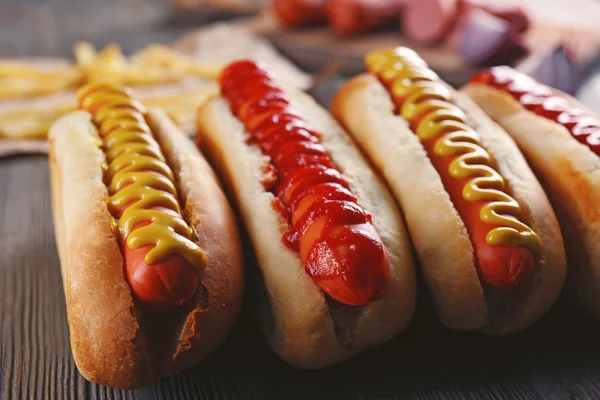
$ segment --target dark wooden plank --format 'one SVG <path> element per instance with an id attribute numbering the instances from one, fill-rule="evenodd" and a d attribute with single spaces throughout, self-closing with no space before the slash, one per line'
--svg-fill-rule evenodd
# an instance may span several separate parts
<path id="1" fill-rule="evenodd" d="M 86 0 L 16 1 L 12 0 L 0 6 L 0 56 L 70 56 L 73 44 L 80 40 L 87 40 L 98 46 L 103 46 L 112 41 L 117 41 L 126 52 L 132 52 L 150 42 L 164 42 L 176 38 L 184 29 L 165 25 L 165 16 L 170 13 L 170 5 L 168 1 L 158 0 L 116 0 Z"/>
<path id="2" fill-rule="evenodd" d="M 3 256 L 0 262 L 0 318 L 2 351 L 0 377 L 0 399 L 60 399 L 64 398 L 117 399 L 135 399 L 135 392 L 117 391 L 97 385 L 91 385 L 79 375 L 71 357 L 65 307 L 57 253 L 55 247 L 49 193 L 47 158 L 41 157 L 13 158 L 3 161 L 0 167 L 0 205 L 0 252 Z"/>
<path id="3" fill-rule="evenodd" d="M 0 250 L 3 255 L 0 267 L 2 278 L 2 350 L 2 377 L 0 381 L 4 394 L 11 393 L 7 398 L 40 398 L 54 396 L 60 388 L 51 383 L 59 376 L 58 371 L 65 371 L 69 361 L 68 347 L 61 346 L 68 337 L 62 292 L 55 289 L 61 287 L 60 275 L 56 269 L 57 258 L 52 237 L 51 216 L 40 205 L 47 203 L 48 182 L 41 164 L 45 164 L 45 158 L 41 156 L 35 163 L 25 159 L 12 159 L 13 168 L 3 168 L 0 181 L 3 204 L 13 204 L 10 208 L 2 207 L 0 229 Z M 71 377 L 75 378 L 75 372 L 71 370 Z"/>
<path id="4" fill-rule="evenodd" d="M 492 337 L 471 333 L 450 333 L 440 326 L 423 291 L 416 316 L 408 330 L 390 343 L 368 352 L 342 365 L 321 371 L 298 371 L 289 367 L 273 354 L 256 328 L 248 308 L 224 345 L 203 363 L 177 376 L 165 378 L 151 388 L 130 392 L 115 390 L 86 382 L 78 374 L 71 358 L 59 269 L 52 227 L 46 158 L 40 157 L 6 159 L 0 162 L 0 250 L 4 256 L 0 262 L 0 323 L 2 335 L 2 364 L 0 384 L 2 398 L 52 399 L 73 398 L 106 399 L 282 399 L 475 399 L 480 398 L 559 399 L 599 398 L 600 355 L 599 328 L 571 314 L 570 308 L 560 305 L 531 330 L 509 337 Z"/>

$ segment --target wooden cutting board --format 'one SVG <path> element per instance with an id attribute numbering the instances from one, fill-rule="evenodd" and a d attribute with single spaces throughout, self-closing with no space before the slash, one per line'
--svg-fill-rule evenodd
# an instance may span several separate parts
<path id="1" fill-rule="evenodd" d="M 325 27 L 316 27 L 290 30 L 282 28 L 270 11 L 265 11 L 250 22 L 253 30 L 267 37 L 286 55 L 303 68 L 311 70 L 319 70 L 329 63 L 337 62 L 342 73 L 355 74 L 363 70 L 363 55 L 374 49 L 404 46 L 412 47 L 445 80 L 454 85 L 462 85 L 478 69 L 467 66 L 456 52 L 443 47 L 432 47 L 414 46 L 399 30 L 375 33 L 354 38 L 338 38 Z M 576 52 L 579 61 L 588 62 L 600 52 L 600 25 L 579 27 L 572 24 L 546 20 L 534 20 L 525 38 L 532 52 L 532 57 L 538 56 L 562 42 L 568 42 Z"/>

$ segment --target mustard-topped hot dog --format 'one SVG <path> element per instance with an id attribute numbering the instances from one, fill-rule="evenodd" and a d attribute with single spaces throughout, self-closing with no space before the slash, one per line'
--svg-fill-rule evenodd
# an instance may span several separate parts
<path id="1" fill-rule="evenodd" d="M 397 112 L 407 121 L 411 129 L 420 139 L 463 221 L 472 241 L 476 258 L 476 266 L 484 283 L 491 287 L 506 289 L 522 284 L 532 275 L 536 257 L 540 256 L 542 243 L 538 235 L 520 220 L 521 208 L 517 201 L 507 194 L 505 179 L 494 169 L 492 157 L 482 146 L 480 137 L 466 122 L 466 114 L 453 103 L 450 91 L 422 62 L 412 51 L 372 52 L 366 60 L 367 69 L 379 78 L 390 93 Z"/>
<path id="2" fill-rule="evenodd" d="M 600 183 L 595 172 L 600 165 L 600 116 L 569 96 L 539 83 L 527 76 L 508 67 L 495 67 L 475 75 L 463 90 L 487 113 L 514 138 L 543 184 L 557 213 L 565 239 L 569 269 L 567 294 L 585 311 L 595 319 L 600 319 L 600 254 L 598 250 L 598 234 L 595 227 L 598 220 L 598 205 L 600 201 Z"/>
<path id="3" fill-rule="evenodd" d="M 298 367 L 317 368 L 338 362 L 364 349 L 387 340 L 402 330 L 411 317 L 415 300 L 415 284 L 409 244 L 400 215 L 386 189 L 339 126 L 311 100 L 301 94 L 284 90 L 267 66 L 251 61 L 239 61 L 225 68 L 220 77 L 221 95 L 199 110 L 197 140 L 199 145 L 213 160 L 236 200 L 258 258 L 269 300 L 266 309 L 261 311 L 266 321 L 264 327 L 273 347 L 285 360 Z"/>
<path id="4" fill-rule="evenodd" d="M 209 166 L 187 139 L 162 112 L 148 111 L 135 100 L 130 89 L 111 83 L 97 83 L 85 86 L 78 93 L 80 109 L 56 121 L 50 132 L 50 159 L 54 217 L 68 312 L 73 354 L 79 369 L 86 379 L 110 386 L 128 388 L 146 386 L 158 377 L 179 371 L 198 361 L 218 345 L 233 323 L 240 305 L 242 276 L 240 243 L 233 215 Z"/>
<path id="5" fill-rule="evenodd" d="M 467 100 L 441 81 L 411 49 L 399 48 L 370 53 L 365 60 L 369 74 L 354 78 L 339 91 L 333 103 L 333 112 L 361 145 L 390 184 L 403 210 L 426 278 L 443 322 L 453 329 L 479 329 L 495 333 L 512 332 L 526 327 L 542 315 L 558 297 L 564 278 L 564 257 L 561 238 L 555 218 L 543 191 L 510 139 Z"/>
<path id="6" fill-rule="evenodd" d="M 102 140 L 107 164 L 105 179 L 108 189 L 107 206 L 124 254 L 128 281 L 137 299 L 158 309 L 171 308 L 185 303 L 193 296 L 197 289 L 201 274 L 207 265 L 207 255 L 192 239 L 193 230 L 182 217 L 173 173 L 167 164 L 161 150 L 144 118 L 144 107 L 133 99 L 130 90 L 110 83 L 86 85 L 78 93 L 79 107 L 89 112 Z"/>

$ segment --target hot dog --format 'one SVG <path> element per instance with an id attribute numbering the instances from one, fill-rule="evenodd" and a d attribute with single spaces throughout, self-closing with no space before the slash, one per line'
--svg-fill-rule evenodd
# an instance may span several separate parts
<path id="1" fill-rule="evenodd" d="M 380 29 L 397 26 L 399 18 L 407 0 L 380 0 L 376 1 L 366 0 L 329 0 L 327 3 L 327 15 L 330 28 L 339 36 L 349 36 Z"/>
<path id="2" fill-rule="evenodd" d="M 268 66 L 251 61 L 239 61 L 226 67 L 220 76 L 221 96 L 209 102 L 198 111 L 197 144 L 211 159 L 224 179 L 238 206 L 256 253 L 268 300 L 260 313 L 264 321 L 264 329 L 274 350 L 289 363 L 299 368 L 319 368 L 339 362 L 365 349 L 388 340 L 404 329 L 411 317 L 415 303 L 415 280 L 410 247 L 402 220 L 388 191 L 367 164 L 351 141 L 330 116 L 305 95 L 284 90 Z"/>
<path id="3" fill-rule="evenodd" d="M 326 0 L 273 0 L 273 9 L 280 23 L 286 27 L 293 27 L 309 25 L 321 23 L 325 23 L 327 19 L 326 6 Z"/>
<path id="4" fill-rule="evenodd" d="M 78 93 L 80 108 L 89 112 L 98 129 L 107 158 L 108 167 L 105 174 L 105 181 L 109 182 L 108 189 L 107 207 L 115 222 L 125 263 L 127 279 L 138 302 L 156 309 L 170 309 L 188 302 L 196 291 L 201 273 L 206 267 L 207 257 L 200 247 L 191 240 L 193 232 L 190 226 L 183 220 L 175 186 L 173 173 L 166 163 L 163 155 L 146 122 L 142 120 L 142 106 L 134 101 L 130 93 L 120 88 L 107 85 L 87 86 Z M 171 246 L 177 246 L 177 250 L 170 249 Z"/>
<path id="5" fill-rule="evenodd" d="M 567 280 L 566 293 L 582 310 L 595 319 L 600 319 L 600 274 L 600 256 L 598 252 L 596 223 L 600 188 L 596 172 L 600 164 L 600 117 L 576 100 L 563 93 L 545 86 L 525 75 L 508 67 L 495 67 L 475 75 L 463 89 L 488 115 L 508 132 L 520 147 L 545 188 L 558 216 L 565 239 L 569 272 Z"/>
<path id="6" fill-rule="evenodd" d="M 88 380 L 113 387 L 130 388 L 146 386 L 159 377 L 182 370 L 197 362 L 218 345 L 232 325 L 240 307 L 243 274 L 239 237 L 233 215 L 210 167 L 163 112 L 146 110 L 127 88 L 112 83 L 98 83 L 85 86 L 78 92 L 79 110 L 71 113 L 57 121 L 50 130 L 50 157 L 52 201 L 74 359 L 82 375 Z"/>
<path id="7" fill-rule="evenodd" d="M 407 2 L 406 8 L 401 18 L 401 24 L 404 34 L 412 41 L 419 44 L 428 45 L 436 44 L 449 34 L 459 17 L 462 9 L 462 2 L 459 0 L 412 0 Z"/>
<path id="8" fill-rule="evenodd" d="M 558 224 L 545 194 L 513 142 L 466 97 L 445 85 L 415 52 L 406 48 L 372 52 L 366 59 L 368 73 L 354 78 L 344 85 L 336 95 L 332 105 L 333 113 L 361 146 L 387 181 L 401 206 L 426 280 L 442 322 L 451 329 L 476 330 L 497 334 L 514 332 L 529 326 L 549 309 L 559 294 L 565 277 L 565 263 L 562 239 Z"/>

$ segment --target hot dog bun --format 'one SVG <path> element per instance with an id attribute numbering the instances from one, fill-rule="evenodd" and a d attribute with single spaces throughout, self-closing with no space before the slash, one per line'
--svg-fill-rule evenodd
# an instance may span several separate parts
<path id="1" fill-rule="evenodd" d="M 600 219 L 597 209 L 600 202 L 600 158 L 585 145 L 577 141 L 564 126 L 527 110 L 515 99 L 507 93 L 490 86 L 478 83 L 470 83 L 461 90 L 469 96 L 516 141 L 543 185 L 556 211 L 564 235 L 569 267 L 566 290 L 568 296 L 585 312 L 593 318 L 600 320 L 600 249 L 598 245 L 600 234 L 596 227 Z M 598 119 L 597 114 L 566 94 L 554 90 L 575 107 Z"/>
<path id="2" fill-rule="evenodd" d="M 244 126 L 232 113 L 229 105 L 223 97 L 214 98 L 199 110 L 197 121 L 197 140 L 200 147 L 210 158 L 235 198 L 256 253 L 268 299 L 260 314 L 262 325 L 272 347 L 282 358 L 295 367 L 311 369 L 335 364 L 363 350 L 389 340 L 404 329 L 412 316 L 415 304 L 415 281 L 410 244 L 402 219 L 388 191 L 363 158 L 358 150 L 338 124 L 308 96 L 297 92 L 288 92 L 292 106 L 321 136 L 321 142 L 339 170 L 348 178 L 352 192 L 357 196 L 358 202 L 372 214 L 373 222 L 387 250 L 391 273 L 388 295 L 366 307 L 350 307 L 334 302 L 327 298 L 306 272 L 298 254 L 282 244 L 282 234 L 288 224 L 273 207 L 274 195 L 264 189 L 260 182 L 263 177 L 262 167 L 270 160 L 256 146 L 248 145 Z"/>
<path id="3" fill-rule="evenodd" d="M 103 180 L 104 153 L 99 149 L 99 138 L 88 111 L 77 111 L 64 116 L 55 123 L 49 133 L 52 204 L 57 244 L 60 257 L 73 356 L 81 373 L 86 379 L 112 387 L 133 388 L 146 386 L 159 377 L 180 371 L 197 362 L 220 344 L 233 324 L 240 307 L 243 277 L 241 247 L 234 216 L 211 169 L 189 141 L 161 111 L 150 111 L 146 117 L 175 175 L 186 220 L 196 228 L 198 241 L 208 254 L 209 262 L 201 278 L 201 285 L 188 307 L 159 316 L 173 322 L 174 331 L 158 333 L 154 315 L 146 313 L 139 308 L 124 277 L 124 260 L 110 223 L 111 216 L 106 205 L 107 188 Z M 158 346 L 154 338 L 160 338 L 164 345 Z"/>
<path id="4" fill-rule="evenodd" d="M 364 74 L 349 80 L 336 95 L 332 104 L 332 112 L 356 140 L 389 184 L 401 207 L 426 280 L 442 322 L 449 328 L 463 330 L 482 330 L 489 333 L 500 334 L 518 331 L 530 325 L 549 309 L 556 299 L 563 285 L 565 266 L 562 239 L 556 219 L 542 189 L 512 140 L 465 96 L 449 88 L 455 104 L 466 114 L 467 124 L 475 130 L 497 165 L 498 170 L 508 183 L 508 192 L 521 205 L 524 222 L 539 234 L 543 244 L 540 260 L 530 283 L 513 295 L 499 299 L 486 293 L 475 266 L 473 247 L 465 226 L 417 135 L 413 133 L 404 119 L 396 114 L 389 93 L 374 75 Z"/>

